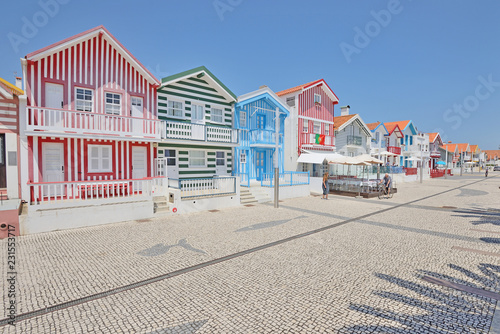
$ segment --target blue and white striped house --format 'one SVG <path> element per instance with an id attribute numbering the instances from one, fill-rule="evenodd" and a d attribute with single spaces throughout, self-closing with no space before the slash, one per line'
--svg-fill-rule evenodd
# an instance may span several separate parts
<path id="1" fill-rule="evenodd" d="M 284 126 L 285 118 L 290 115 L 290 111 L 288 107 L 272 90 L 265 86 L 258 90 L 238 97 L 238 101 L 235 105 L 235 126 L 238 130 L 239 146 L 235 148 L 234 170 L 236 174 L 240 176 L 242 185 L 249 184 L 251 180 L 261 181 L 266 174 L 269 175 L 273 172 L 275 167 L 273 162 L 276 151 L 276 125 L 275 121 L 276 109 L 279 113 L 279 148 L 278 153 L 279 157 L 278 162 L 280 173 L 284 172 Z"/>

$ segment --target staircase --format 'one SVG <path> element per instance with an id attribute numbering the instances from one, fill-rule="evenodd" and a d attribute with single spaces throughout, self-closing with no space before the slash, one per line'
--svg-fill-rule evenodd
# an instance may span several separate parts
<path id="1" fill-rule="evenodd" d="M 271 200 L 266 190 L 259 186 L 255 186 L 253 185 L 250 187 L 241 187 L 240 190 L 240 203 L 243 204 L 252 204 L 270 202 Z"/>
<path id="2" fill-rule="evenodd" d="M 250 191 L 248 187 L 241 187 L 240 190 L 240 203 L 244 205 L 249 204 L 254 204 L 258 203 L 258 202 Z"/>
<path id="3" fill-rule="evenodd" d="M 153 197 L 154 209 L 154 213 L 157 213 L 168 212 L 169 210 L 167 199 L 165 196 L 155 196 Z"/>

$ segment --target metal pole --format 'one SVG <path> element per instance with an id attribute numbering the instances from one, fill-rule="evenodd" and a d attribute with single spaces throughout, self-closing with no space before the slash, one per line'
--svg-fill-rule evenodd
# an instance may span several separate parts
<path id="1" fill-rule="evenodd" d="M 420 183 L 423 183 L 423 169 L 424 165 L 423 161 L 424 163 L 423 156 L 423 140 L 420 145 L 421 145 L 421 154 L 420 159 L 421 157 L 420 164 Z"/>
<path id="2" fill-rule="evenodd" d="M 445 158 L 446 162 L 445 169 L 445 179 L 447 179 L 447 175 L 448 163 L 447 159 L 448 153 L 447 155 L 448 150 L 447 149 L 447 144 L 445 147 Z"/>
<path id="3" fill-rule="evenodd" d="M 280 128 L 279 115 L 279 108 L 275 108 L 275 123 L 276 139 L 275 137 L 276 144 L 274 156 L 274 181 L 275 179 L 274 188 L 274 208 L 279 208 L 279 132 Z"/>
<path id="4" fill-rule="evenodd" d="M 463 170 L 463 155 L 461 150 L 460 155 L 461 158 L 460 159 L 461 164 L 460 169 L 460 176 L 462 176 Z"/>

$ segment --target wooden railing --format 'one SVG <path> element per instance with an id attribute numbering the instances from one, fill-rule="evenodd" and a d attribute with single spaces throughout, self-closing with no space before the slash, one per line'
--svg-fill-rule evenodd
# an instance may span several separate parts
<path id="1" fill-rule="evenodd" d="M 100 180 L 78 181 L 54 182 L 49 182 L 27 183 L 30 190 L 30 205 L 35 207 L 56 208 L 69 207 L 79 203 L 92 204 L 109 204 L 141 199 L 150 199 L 159 187 L 164 187 L 165 178 L 161 177 L 155 178 L 132 179 L 114 180 Z"/>
<path id="2" fill-rule="evenodd" d="M 238 133 L 236 129 L 225 127 L 190 123 L 184 122 L 166 121 L 166 138 L 175 139 L 181 139 L 213 142 L 236 143 L 238 142 Z"/>
<path id="3" fill-rule="evenodd" d="M 44 131 L 69 132 L 79 134 L 91 134 L 112 135 L 161 139 L 165 136 L 165 122 L 157 119 L 147 119 L 107 114 L 58 109 L 54 109 L 33 107 L 27 107 L 27 131 Z"/>
<path id="4" fill-rule="evenodd" d="M 401 155 L 401 148 L 399 147 L 391 146 L 387 146 L 387 151 L 391 153 L 398 154 L 396 155 Z"/>
<path id="5" fill-rule="evenodd" d="M 181 190 L 181 199 L 203 197 L 209 197 L 227 195 L 227 196 L 236 194 L 236 177 L 214 177 L 212 178 L 178 179 L 180 180 L 172 179 L 168 179 L 169 187 L 179 189 Z"/>

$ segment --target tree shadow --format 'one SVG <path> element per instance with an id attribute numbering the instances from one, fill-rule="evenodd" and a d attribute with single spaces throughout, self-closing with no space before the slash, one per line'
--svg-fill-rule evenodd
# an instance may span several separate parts
<path id="1" fill-rule="evenodd" d="M 350 309 L 375 317 L 398 323 L 398 325 L 356 325 L 343 328 L 343 333 L 410 333 L 440 333 L 444 334 L 465 333 L 488 333 L 496 305 L 496 300 L 475 294 L 428 283 L 421 283 L 416 280 L 407 280 L 397 277 L 380 273 L 375 273 L 376 277 L 408 290 L 408 294 L 404 294 L 387 291 L 374 291 L 373 294 L 393 303 L 394 307 L 390 310 L 362 304 L 350 304 Z M 450 268 L 466 276 L 470 279 L 466 281 L 459 278 L 431 271 L 421 270 L 417 273 L 416 278 L 420 279 L 426 276 L 437 278 L 455 283 L 499 293 L 500 287 L 500 266 L 489 264 L 481 264 L 477 267 L 480 273 L 476 273 L 459 266 L 450 264 Z M 404 310 L 412 309 L 412 314 Z"/>
<path id="2" fill-rule="evenodd" d="M 472 208 L 474 209 L 467 209 L 453 210 L 454 214 L 451 216 L 466 218 L 470 218 L 473 225 L 485 225 L 490 224 L 496 226 L 500 226 L 500 210 L 494 209 L 478 209 Z"/>

